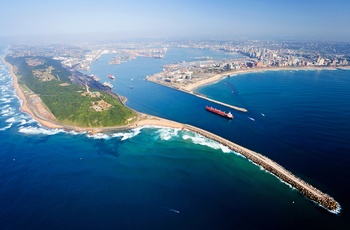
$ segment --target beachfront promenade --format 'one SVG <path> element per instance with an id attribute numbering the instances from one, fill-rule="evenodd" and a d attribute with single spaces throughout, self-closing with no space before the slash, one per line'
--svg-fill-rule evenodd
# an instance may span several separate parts
<path id="1" fill-rule="evenodd" d="M 287 170 L 275 162 L 268 158 L 258 153 L 243 147 L 234 143 L 214 134 L 196 127 L 189 125 L 184 125 L 184 128 L 197 133 L 205 137 L 213 140 L 219 142 L 219 143 L 228 147 L 235 152 L 242 155 L 252 162 L 262 167 L 267 171 L 271 173 L 284 182 L 290 185 L 297 190 L 302 194 L 311 200 L 315 202 L 321 206 L 334 213 L 339 213 L 341 209 L 340 205 L 333 198 L 317 189 L 306 182 L 297 177 Z"/>

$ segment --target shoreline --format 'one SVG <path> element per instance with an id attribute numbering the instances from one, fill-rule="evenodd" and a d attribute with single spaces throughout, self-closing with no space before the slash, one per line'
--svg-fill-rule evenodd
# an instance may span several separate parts
<path id="1" fill-rule="evenodd" d="M 137 113 L 137 121 L 129 125 L 116 127 L 92 128 L 88 128 L 64 125 L 55 123 L 55 122 L 38 117 L 36 113 L 32 111 L 25 94 L 19 86 L 17 77 L 13 71 L 13 66 L 6 62 L 3 56 L 4 63 L 9 66 L 11 75 L 13 79 L 13 83 L 17 96 L 22 100 L 20 108 L 21 111 L 29 114 L 33 119 L 37 121 L 42 125 L 49 128 L 56 129 L 72 130 L 80 132 L 88 131 L 91 134 L 107 131 L 127 130 L 139 127 L 152 126 L 157 126 L 175 128 L 194 132 L 228 147 L 232 150 L 242 155 L 253 163 L 261 167 L 292 187 L 298 190 L 301 194 L 320 205 L 322 207 L 333 213 L 338 214 L 341 210 L 341 205 L 331 197 L 310 185 L 294 175 L 275 162 L 260 154 L 219 136 L 199 128 L 189 125 L 141 113 Z"/>
<path id="2" fill-rule="evenodd" d="M 200 80 L 196 82 L 183 87 L 183 90 L 193 93 L 194 90 L 200 87 L 214 83 L 223 79 L 226 77 L 230 76 L 234 76 L 249 73 L 256 73 L 268 71 L 297 71 L 301 70 L 306 71 L 329 70 L 334 70 L 345 69 L 350 70 L 350 67 L 347 66 L 343 67 L 329 67 L 323 66 L 325 67 L 319 66 L 308 66 L 304 67 L 269 67 L 255 68 L 239 70 L 228 71 L 224 73 L 217 74 L 213 76 L 206 79 Z"/>
<path id="3" fill-rule="evenodd" d="M 55 124 L 55 123 L 51 121 L 45 120 L 37 116 L 34 113 L 29 107 L 26 95 L 24 93 L 20 87 L 18 82 L 18 78 L 14 72 L 13 70 L 13 66 L 10 63 L 6 62 L 4 57 L 2 57 L 2 61 L 8 66 L 10 70 L 10 74 L 12 77 L 13 81 L 13 85 L 15 89 L 16 93 L 16 94 L 20 100 L 20 111 L 24 112 L 30 115 L 31 117 L 42 125 L 49 128 L 56 129 L 64 128 L 64 126 L 63 125 Z"/>
<path id="4" fill-rule="evenodd" d="M 243 74 L 252 73 L 256 73 L 268 71 L 306 71 L 329 70 L 350 70 L 350 66 L 338 67 L 307 66 L 305 67 L 267 67 L 238 70 L 228 71 L 224 73 L 216 74 L 213 76 L 206 79 L 200 80 L 194 83 L 189 84 L 184 86 L 178 86 L 171 84 L 166 84 L 168 83 L 158 81 L 151 78 L 153 75 L 146 78 L 147 81 L 152 82 L 156 84 L 164 86 L 186 93 L 196 96 L 214 103 L 219 104 L 226 107 L 234 109 L 241 112 L 248 112 L 248 110 L 244 108 L 228 104 L 223 102 L 208 98 L 207 96 L 194 91 L 200 87 L 218 82 L 229 76 L 231 77 Z"/>
<path id="5" fill-rule="evenodd" d="M 13 85 L 15 89 L 17 95 L 21 103 L 20 107 L 20 111 L 24 112 L 28 114 L 41 125 L 53 129 L 57 129 L 72 130 L 80 132 L 98 133 L 100 132 L 116 130 L 123 130 L 132 129 L 137 127 L 150 125 L 166 127 L 175 128 L 183 128 L 182 124 L 177 122 L 137 112 L 137 121 L 131 124 L 123 126 L 103 127 L 96 127 L 92 128 L 86 127 L 73 126 L 62 124 L 47 118 L 40 116 L 40 114 L 34 112 L 32 106 L 29 105 L 28 100 L 25 94 L 19 85 L 17 76 L 14 72 L 13 67 L 10 63 L 6 62 L 4 57 L 2 57 L 2 61 L 8 66 L 10 70 L 10 74 L 13 79 Z M 48 110 L 47 112 L 51 114 Z"/>

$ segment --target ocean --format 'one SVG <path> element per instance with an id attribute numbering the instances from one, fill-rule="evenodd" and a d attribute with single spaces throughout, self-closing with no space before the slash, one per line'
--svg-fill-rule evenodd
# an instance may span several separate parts
<path id="1" fill-rule="evenodd" d="M 89 73 L 97 76 L 103 81 L 108 80 L 107 74 L 115 74 L 114 91 L 128 98 L 127 105 L 135 110 L 200 127 L 267 156 L 298 176 L 336 199 L 343 208 L 337 216 L 318 206 L 278 179 L 225 147 L 199 135 L 188 131 L 150 126 L 121 132 L 92 135 L 42 127 L 29 116 L 19 111 L 20 102 L 15 94 L 8 68 L 0 62 L 0 184 L 0 229 L 262 229 L 307 229 L 350 229 L 349 169 L 350 161 L 350 71 L 333 70 L 311 71 L 270 71 L 232 76 L 216 83 L 202 87 L 197 90 L 211 98 L 248 109 L 248 114 L 230 110 L 236 118 L 229 120 L 205 111 L 205 105 L 211 105 L 223 110 L 229 109 L 188 94 L 145 81 L 145 76 L 160 72 L 163 64 L 194 60 L 198 57 L 239 57 L 218 51 L 170 48 L 164 59 L 141 58 L 119 65 L 107 65 L 112 55 L 105 55 L 93 64 Z M 238 93 L 232 93 L 232 85 L 237 89 Z"/>

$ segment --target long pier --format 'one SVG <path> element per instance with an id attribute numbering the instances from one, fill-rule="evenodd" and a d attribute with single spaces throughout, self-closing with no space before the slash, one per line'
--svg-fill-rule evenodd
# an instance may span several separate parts
<path id="1" fill-rule="evenodd" d="M 148 78 L 146 78 L 147 81 L 170 88 L 181 91 L 188 94 L 196 96 L 214 103 L 222 105 L 226 107 L 234 109 L 241 112 L 248 112 L 248 110 L 247 109 L 232 105 L 225 103 L 212 99 L 209 98 L 202 94 L 186 90 L 180 88 L 175 86 L 164 83 Z"/>
<path id="2" fill-rule="evenodd" d="M 236 106 L 235 106 L 225 103 L 212 99 L 209 98 L 203 95 L 196 93 L 190 93 L 191 94 L 214 103 L 222 105 L 226 107 L 234 109 L 238 111 L 244 112 L 248 112 L 248 110 L 247 109 Z M 183 91 L 185 92 L 187 91 Z M 187 92 L 188 93 L 190 92 Z"/>
<path id="3" fill-rule="evenodd" d="M 252 162 L 260 166 L 284 182 L 296 189 L 302 194 L 306 197 L 315 202 L 324 208 L 331 212 L 336 214 L 340 213 L 341 209 L 340 204 L 327 194 L 324 193 L 319 190 L 296 176 L 287 170 L 277 163 L 266 157 L 258 153 L 243 147 L 212 133 L 190 125 L 184 125 L 184 128 L 197 133 L 205 137 L 213 140 L 219 143 L 228 147 L 235 152 L 242 155 Z"/>

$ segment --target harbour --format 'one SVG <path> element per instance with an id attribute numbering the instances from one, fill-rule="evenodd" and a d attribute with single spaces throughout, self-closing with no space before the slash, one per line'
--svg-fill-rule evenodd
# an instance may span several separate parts
<path id="1" fill-rule="evenodd" d="M 87 137 L 83 134 L 60 133 L 56 130 L 49 130 L 31 123 L 26 124 L 20 117 L 5 117 L 0 126 L 6 128 L 2 141 L 7 150 L 13 138 L 16 144 L 10 148 L 16 151 L 4 158 L 2 168 L 12 171 L 1 182 L 9 188 L 14 187 L 27 191 L 23 184 L 13 183 L 13 177 L 25 178 L 35 184 L 39 175 L 41 184 L 47 188 L 45 193 L 31 189 L 35 202 L 34 207 L 27 195 L 16 194 L 18 207 L 25 205 L 41 211 L 40 205 L 47 200 L 52 200 L 51 208 L 44 213 L 54 223 L 62 223 L 60 217 L 78 216 L 85 218 L 90 226 L 103 218 L 105 226 L 115 226 L 117 217 L 117 225 L 125 228 L 131 224 L 125 220 L 132 216 L 143 220 L 131 225 L 135 228 L 149 226 L 155 221 L 164 224 L 180 224 L 169 215 L 176 214 L 181 223 L 189 218 L 191 224 L 207 229 L 220 223 L 221 229 L 244 228 L 262 228 L 279 229 L 287 223 L 292 228 L 300 227 L 300 222 L 307 216 L 309 220 L 303 227 L 317 227 L 321 229 L 346 229 L 348 216 L 345 211 L 349 206 L 346 193 L 348 185 L 341 180 L 338 175 L 348 175 L 343 169 L 350 163 L 339 148 L 346 149 L 347 124 L 338 127 L 342 117 L 335 117 L 331 110 L 346 115 L 348 102 L 343 95 L 337 100 L 338 104 L 327 103 L 334 98 L 334 92 L 344 92 L 345 71 L 340 71 L 333 77 L 335 71 L 312 71 L 257 73 L 253 75 L 232 77 L 228 80 L 238 88 L 239 96 L 231 97 L 233 105 L 240 100 L 250 104 L 248 113 L 236 113 L 233 121 L 214 116 L 203 109 L 208 102 L 200 98 L 141 80 L 150 73 L 132 71 L 134 89 L 130 91 L 130 64 L 107 69 L 103 63 L 106 58 L 102 55 L 96 65 L 105 71 L 99 71 L 92 65 L 93 73 L 100 77 L 112 72 L 118 75 L 118 81 L 113 90 L 128 98 L 127 105 L 138 111 L 190 124 L 260 153 L 278 163 L 311 184 L 335 197 L 343 209 L 340 215 L 334 215 L 300 195 L 299 190 L 289 188 L 263 169 L 236 155 L 208 139 L 191 132 L 160 128 L 148 128 L 114 132 Z M 11 214 L 14 208 L 9 208 L 3 216 L 17 218 L 15 223 L 23 223 L 32 218 L 29 207 L 26 215 Z M 309 105 L 312 95 L 318 95 L 320 101 L 327 104 L 328 109 L 315 112 Z M 81 213 L 76 210 L 61 212 L 59 206 L 70 198 L 70 206 L 78 208 L 84 206 L 88 213 Z M 220 100 L 210 89 L 218 90 L 219 83 L 201 88 L 198 92 Z M 135 66 L 153 67 L 146 59 L 135 59 Z M 46 151 L 42 154 L 37 152 L 38 147 L 52 149 L 53 145 L 57 147 L 53 153 Z M 316 80 L 319 85 L 313 92 L 308 86 Z M 26 159 L 36 159 L 41 166 L 29 164 Z M 298 132 L 297 127 L 307 127 L 308 132 Z M 249 221 L 254 214 L 262 221 Z M 142 203 L 142 211 L 132 208 Z M 74 198 L 74 191 L 84 194 Z M 3 204 L 12 203 L 11 199 L 3 200 Z M 180 213 L 169 211 L 163 207 L 168 207 Z M 294 95 L 286 100 L 285 93 Z M 296 104 L 293 98 L 306 104 Z M 186 101 L 180 107 L 176 101 Z M 296 92 L 295 84 L 302 87 Z M 257 83 L 249 87 L 251 80 Z M 325 124 L 328 132 L 322 132 Z M 3 190 L 4 196 L 11 195 Z M 144 92 L 153 92 L 153 96 Z M 254 123 L 248 117 L 255 118 Z M 112 209 L 116 215 L 110 215 Z M 27 174 L 28 170 L 36 173 Z M 163 200 L 163 193 L 168 194 Z M 53 182 L 52 177 L 58 178 Z M 164 175 L 164 179 L 157 176 Z M 90 202 L 86 203 L 87 196 Z"/>

